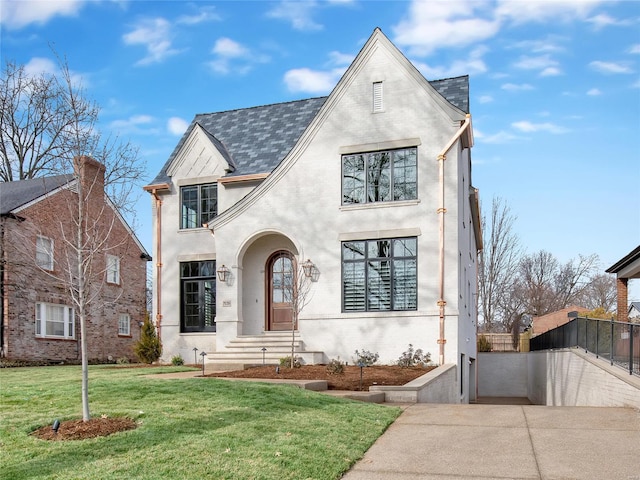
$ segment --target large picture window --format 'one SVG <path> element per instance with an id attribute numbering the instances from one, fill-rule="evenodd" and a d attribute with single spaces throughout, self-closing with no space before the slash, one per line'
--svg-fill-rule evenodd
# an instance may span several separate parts
<path id="1" fill-rule="evenodd" d="M 417 147 L 403 149 L 344 155 L 342 157 L 342 184 L 343 204 L 355 204 L 417 199 Z"/>
<path id="2" fill-rule="evenodd" d="M 417 238 L 406 238 L 354 241 L 342 242 L 342 250 L 343 311 L 401 311 L 417 309 Z"/>
<path id="3" fill-rule="evenodd" d="M 217 184 L 206 184 L 181 187 L 180 191 L 181 197 L 181 220 L 180 229 L 202 228 L 204 224 L 217 215 Z"/>
<path id="4" fill-rule="evenodd" d="M 181 312 L 181 332 L 216 332 L 215 318 L 216 312 L 216 282 L 215 261 L 201 261 L 185 262 L 180 264 L 182 305 Z"/>
<path id="5" fill-rule="evenodd" d="M 39 337 L 51 337 L 58 338 L 73 339 L 75 330 L 74 325 L 74 310 L 70 307 L 63 305 L 44 303 L 36 302 L 35 323 L 35 334 Z"/>

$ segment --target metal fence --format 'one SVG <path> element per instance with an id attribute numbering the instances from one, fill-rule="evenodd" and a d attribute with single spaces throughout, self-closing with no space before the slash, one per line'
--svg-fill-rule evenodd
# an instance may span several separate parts
<path id="1" fill-rule="evenodd" d="M 611 365 L 617 365 L 625 369 L 631 374 L 640 375 L 640 324 L 599 319 L 595 319 L 578 317 L 565 324 L 530 339 L 530 351 L 564 348 L 577 347 L 610 361 Z"/>

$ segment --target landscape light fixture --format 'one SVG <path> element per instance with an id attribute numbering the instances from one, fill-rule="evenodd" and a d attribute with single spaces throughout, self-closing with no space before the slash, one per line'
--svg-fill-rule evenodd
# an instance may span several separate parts
<path id="1" fill-rule="evenodd" d="M 198 348 L 196 347 L 193 348 L 194 354 L 194 364 L 195 364 L 199 363 L 197 361 L 197 354 Z"/>
<path id="2" fill-rule="evenodd" d="M 60 426 L 60 421 L 57 419 L 55 419 L 52 426 L 52 429 L 55 434 L 57 434 Z"/>
<path id="3" fill-rule="evenodd" d="M 306 261 L 302 263 L 303 272 L 306 277 L 311 277 L 315 266 L 314 266 L 313 262 L 309 259 L 306 260 Z"/>
<path id="4" fill-rule="evenodd" d="M 217 275 L 219 280 L 224 283 L 226 283 L 229 277 L 230 271 L 224 264 L 217 270 Z"/>
<path id="5" fill-rule="evenodd" d="M 202 351 L 200 355 L 202 356 L 202 375 L 204 378 L 205 374 L 205 356 L 207 355 L 205 351 Z"/>

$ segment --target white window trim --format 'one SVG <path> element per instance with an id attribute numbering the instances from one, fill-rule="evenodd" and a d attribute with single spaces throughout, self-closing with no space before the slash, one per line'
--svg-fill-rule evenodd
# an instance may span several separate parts
<path id="1" fill-rule="evenodd" d="M 75 339 L 75 314 L 73 308 L 63 304 L 56 304 L 41 302 L 36 302 L 35 319 L 35 333 L 36 337 L 45 338 Z M 63 335 L 47 335 L 47 313 L 48 307 L 61 308 L 63 309 Z"/>
<path id="2" fill-rule="evenodd" d="M 50 271 L 54 271 L 54 242 L 51 238 L 44 236 L 39 235 L 36 240 L 36 264 L 41 268 Z M 39 255 L 46 256 L 48 257 L 46 262 L 40 262 L 38 258 Z M 42 241 L 49 242 L 49 246 L 47 247 L 41 244 Z"/>
<path id="3" fill-rule="evenodd" d="M 131 336 L 131 331 L 130 324 L 131 326 L 130 318 L 130 314 L 120 314 L 119 318 L 118 327 L 118 336 Z"/>
<path id="4" fill-rule="evenodd" d="M 114 255 L 107 255 L 106 260 L 106 277 L 107 283 L 116 284 L 120 284 L 120 258 Z"/>

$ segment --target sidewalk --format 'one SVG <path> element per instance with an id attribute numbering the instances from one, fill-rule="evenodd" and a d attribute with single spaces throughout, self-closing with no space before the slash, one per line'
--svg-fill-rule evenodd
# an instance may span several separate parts
<path id="1" fill-rule="evenodd" d="M 343 480 L 413 480 L 510 479 L 599 480 L 603 479 L 640 480 L 640 412 L 632 409 L 592 407 L 557 407 L 537 406 L 415 404 L 406 408 L 402 414 L 374 444 L 354 467 L 343 476 Z"/>

